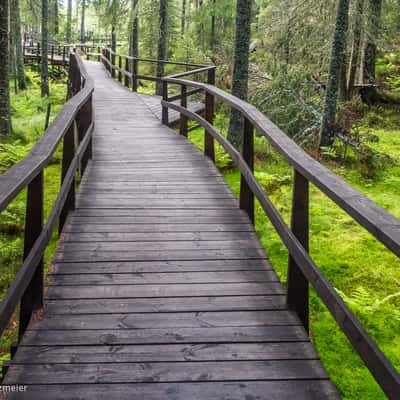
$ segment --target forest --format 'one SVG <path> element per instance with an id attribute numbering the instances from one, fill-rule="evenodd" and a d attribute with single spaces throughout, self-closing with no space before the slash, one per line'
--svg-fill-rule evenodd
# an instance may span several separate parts
<path id="1" fill-rule="evenodd" d="M 396 217 L 400 215 L 400 0 L 64 0 L 0 0 L 0 174 L 27 155 L 38 139 L 59 112 L 67 97 L 67 72 L 61 67 L 52 65 L 47 56 L 53 46 L 88 44 L 94 48 L 109 47 L 118 54 L 151 59 L 216 65 L 216 86 L 254 105 L 309 154 Z M 310 187 L 310 254 L 398 371 L 400 367 L 400 260 L 319 191 Z M 312 339 L 327 371 L 345 400 L 378 400 L 386 397 L 338 327 L 318 296 L 311 290 L 310 303 Z M 267 141 L 255 136 L 255 176 L 289 225 L 293 171 Z M 22 192 L 0 215 L 0 296 L 4 295 L 14 277 L 23 256 L 23 239 L 26 193 Z M 256 203 L 256 231 L 282 282 L 286 285 L 288 253 L 263 212 L 260 204 Z M 216 111 L 215 124 L 239 150 L 242 143 L 240 114 L 220 104 Z M 49 215 L 60 181 L 61 151 L 57 151 L 46 171 L 45 215 Z M 239 194 L 239 173 L 231 159 L 217 145 L 216 163 L 234 193 Z M 9 359 L 9 346 L 17 337 L 17 322 L 13 321 L 0 342 L 1 360 Z M 150 73 L 160 77 L 172 72 L 161 63 L 143 66 L 143 74 Z M 161 94 L 159 86 L 139 79 L 139 93 Z M 193 126 L 188 139 L 202 149 L 202 130 Z M 56 242 L 55 235 L 45 257 L 46 266 L 50 265 Z M 41 53 L 41 59 L 31 62 L 26 54 Z"/>

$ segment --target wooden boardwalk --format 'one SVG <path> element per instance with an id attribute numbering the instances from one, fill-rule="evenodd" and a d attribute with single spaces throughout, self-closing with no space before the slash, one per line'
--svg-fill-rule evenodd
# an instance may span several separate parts
<path id="1" fill-rule="evenodd" d="M 214 165 L 189 142 L 162 124 L 140 95 L 129 91 L 107 76 L 101 63 L 86 62 L 88 72 L 95 78 L 95 123 L 94 154 L 80 188 L 76 210 L 70 215 L 48 279 L 44 317 L 31 321 L 2 384 L 27 384 L 27 392 L 10 394 L 7 398 L 26 399 L 77 399 L 198 400 L 203 399 L 248 400 L 339 399 L 337 393 L 296 315 L 285 308 L 285 292 L 270 264 L 246 214 L 239 209 L 235 198 Z"/>

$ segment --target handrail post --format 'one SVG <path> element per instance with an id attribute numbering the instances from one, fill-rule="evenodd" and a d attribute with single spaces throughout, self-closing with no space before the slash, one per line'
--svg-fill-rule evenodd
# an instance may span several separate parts
<path id="1" fill-rule="evenodd" d="M 130 80 L 128 75 L 126 74 L 129 73 L 129 60 L 126 56 L 125 61 L 125 66 L 124 83 L 125 87 L 129 88 L 129 82 Z"/>
<path id="2" fill-rule="evenodd" d="M 118 64 L 119 69 L 118 72 L 118 80 L 121 84 L 122 80 L 122 56 L 120 55 L 119 54 L 118 59 L 119 59 Z"/>
<path id="3" fill-rule="evenodd" d="M 97 47 L 97 53 L 98 53 L 97 57 L 97 61 L 100 62 L 101 60 L 101 55 L 100 57 L 101 51 L 100 47 Z"/>
<path id="4" fill-rule="evenodd" d="M 307 252 L 309 248 L 309 181 L 295 169 L 294 179 L 291 225 L 291 230 Z M 289 256 L 287 287 L 287 304 L 289 308 L 296 312 L 306 331 L 309 332 L 309 286 L 308 281 L 292 257 Z"/>
<path id="5" fill-rule="evenodd" d="M 243 143 L 242 154 L 243 158 L 252 172 L 254 172 L 254 128 L 251 122 L 246 118 L 244 118 L 244 126 Z M 241 175 L 240 188 L 240 208 L 246 211 L 252 224 L 254 225 L 254 195 L 245 179 L 243 175 Z"/>
<path id="6" fill-rule="evenodd" d="M 27 258 L 36 241 L 42 232 L 43 226 L 43 171 L 40 171 L 38 175 L 31 181 L 28 187 L 26 206 L 26 214 L 24 240 L 24 253 L 23 260 Z M 41 308 L 43 304 L 43 257 L 37 265 L 33 276 L 21 300 L 20 306 L 19 325 L 19 339 L 23 335 L 29 323 L 33 311 Z"/>
<path id="7" fill-rule="evenodd" d="M 187 117 L 183 114 L 181 114 L 180 117 L 180 135 L 187 137 L 188 135 L 188 121 Z M 185 84 L 181 84 L 181 100 L 180 105 L 185 108 L 187 108 L 187 89 Z"/>
<path id="8" fill-rule="evenodd" d="M 87 131 L 90 126 L 92 122 L 92 95 L 90 97 L 80 110 L 77 116 L 76 123 L 77 121 L 78 139 L 78 143 L 80 144 L 84 138 L 87 133 Z M 87 166 L 88 162 L 92 157 L 92 139 L 90 139 L 87 149 L 83 155 L 81 165 L 81 176 L 83 176 Z"/>
<path id="9" fill-rule="evenodd" d="M 111 65 L 112 63 L 111 71 L 111 75 L 114 79 L 115 77 L 115 69 L 116 63 L 115 54 L 113 50 L 111 52 L 110 50 L 111 58 Z"/>
<path id="10" fill-rule="evenodd" d="M 169 124 L 169 111 L 167 107 L 166 106 L 162 106 L 162 124 L 167 125 Z M 162 81 L 162 97 L 165 102 L 168 102 L 168 82 L 166 81 Z"/>
<path id="11" fill-rule="evenodd" d="M 135 92 L 139 91 L 138 90 L 138 77 L 137 79 L 138 71 L 138 61 L 136 57 L 135 57 L 132 62 L 132 90 Z"/>
<path id="12" fill-rule="evenodd" d="M 63 148 L 62 165 L 61 184 L 63 183 L 67 174 L 69 168 L 74 157 L 75 149 L 75 132 L 76 126 L 74 121 L 71 125 L 63 139 Z M 61 211 L 59 219 L 59 224 L 58 231 L 60 235 L 64 226 L 67 217 L 69 212 L 75 209 L 75 176 L 74 176 L 64 205 Z"/>
<path id="13" fill-rule="evenodd" d="M 212 126 L 214 118 L 214 107 L 215 109 L 214 100 L 214 96 L 206 91 L 205 102 L 205 118 Z M 214 163 L 215 161 L 214 137 L 205 130 L 204 135 L 204 151 L 205 155 L 209 157 Z M 213 85 L 215 84 L 215 68 L 208 70 L 208 78 L 207 80 L 208 84 Z"/>

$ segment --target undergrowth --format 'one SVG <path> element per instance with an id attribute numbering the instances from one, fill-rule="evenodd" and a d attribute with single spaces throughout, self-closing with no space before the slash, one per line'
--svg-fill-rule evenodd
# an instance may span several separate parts
<path id="1" fill-rule="evenodd" d="M 324 274 L 337 290 L 396 368 L 400 370 L 400 261 L 364 229 L 311 184 L 310 197 L 310 254 Z M 377 123 L 381 110 L 372 108 L 361 122 L 361 129 L 376 135 L 378 139 L 369 144 L 376 151 L 390 156 L 391 161 L 370 176 L 364 172 L 362 163 L 350 154 L 346 159 L 324 157 L 321 161 L 350 184 L 394 215 L 400 217 L 399 191 L 400 183 L 400 130 L 392 129 L 394 122 Z M 345 400 L 382 400 L 386 398 L 325 307 L 312 289 L 311 291 L 311 335 L 325 367 Z M 255 137 L 255 175 L 288 225 L 290 220 L 293 171 L 263 138 Z M 256 202 L 256 230 L 281 281 L 286 285 L 288 253 L 271 224 L 267 219 L 260 205 Z M 240 177 L 232 162 L 220 146 L 216 144 L 216 155 L 217 165 L 235 194 L 239 194 Z M 198 147 L 203 148 L 203 132 L 198 130 L 191 133 L 191 139 Z M 222 131 L 225 125 L 217 119 L 217 124 Z M 385 111 L 387 117 L 395 114 Z"/>

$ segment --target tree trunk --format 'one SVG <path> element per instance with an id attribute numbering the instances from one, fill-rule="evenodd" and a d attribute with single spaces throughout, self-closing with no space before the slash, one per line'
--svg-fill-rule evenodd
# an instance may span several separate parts
<path id="1" fill-rule="evenodd" d="M 41 0 L 41 96 L 43 97 L 49 95 L 48 76 L 48 0 Z"/>
<path id="2" fill-rule="evenodd" d="M 58 35 L 59 31 L 59 19 L 58 21 L 59 15 L 59 7 L 58 0 L 54 0 L 54 35 Z"/>
<path id="3" fill-rule="evenodd" d="M 20 13 L 19 0 L 11 0 L 11 4 L 10 11 L 11 15 L 10 19 L 12 23 L 13 37 L 13 42 L 15 50 L 14 56 L 14 60 L 16 69 L 16 78 L 19 90 L 26 90 L 26 84 L 24 70 L 24 64 L 22 43 L 21 26 Z"/>
<path id="4" fill-rule="evenodd" d="M 159 19 L 159 28 L 158 49 L 158 53 L 157 60 L 165 60 L 166 58 L 167 47 L 168 33 L 168 0 L 160 0 Z M 164 75 L 164 63 L 157 63 L 157 68 L 156 75 L 159 79 Z M 162 83 L 157 81 L 156 94 L 162 96 Z"/>
<path id="5" fill-rule="evenodd" d="M 115 23 L 113 23 L 111 29 L 111 48 L 115 53 L 116 51 L 117 44 L 116 35 L 116 30 Z"/>
<path id="6" fill-rule="evenodd" d="M 186 22 L 186 0 L 182 0 L 182 4 L 181 21 L 181 35 L 183 36 L 185 32 Z"/>
<path id="7" fill-rule="evenodd" d="M 356 13 L 353 32 L 353 40 L 351 56 L 349 66 L 349 71 L 347 87 L 347 90 L 350 96 L 353 91 L 356 78 L 357 68 L 360 57 L 361 41 L 362 25 L 362 21 L 364 5 L 364 0 L 357 0 L 356 9 Z"/>
<path id="8" fill-rule="evenodd" d="M 67 15 L 66 34 L 66 41 L 69 45 L 71 43 L 72 17 L 72 0 L 68 0 L 67 11 Z"/>
<path id="9" fill-rule="evenodd" d="M 247 100 L 248 88 L 249 51 L 251 27 L 251 0 L 237 0 L 236 17 L 236 30 L 235 39 L 234 60 L 232 86 L 232 94 L 243 100 Z M 232 109 L 231 112 L 228 136 L 228 140 L 237 148 L 239 148 L 242 142 L 243 130 L 243 123 L 241 115 L 238 111 Z"/>
<path id="10" fill-rule="evenodd" d="M 210 43 L 210 47 L 213 53 L 216 45 L 216 15 L 215 17 L 216 9 L 215 11 L 216 4 L 216 0 L 212 0 L 212 5 L 211 24 L 211 28 Z"/>
<path id="11" fill-rule="evenodd" d="M 130 33 L 130 49 L 129 53 L 131 57 L 138 57 L 138 53 L 139 53 L 138 49 L 139 29 L 138 7 L 138 4 L 139 0 L 132 0 L 132 13 Z"/>
<path id="12" fill-rule="evenodd" d="M 8 39 L 9 41 L 8 32 L 8 0 L 0 0 L 0 76 L 0 137 L 9 134 L 11 130 L 10 102 L 9 91 L 9 48 Z"/>
<path id="13" fill-rule="evenodd" d="M 360 76 L 361 83 L 375 83 L 376 77 L 376 70 L 377 42 L 379 36 L 382 6 L 382 0 L 368 0 L 368 19 L 369 23 L 367 27 L 366 38 L 364 46 L 361 67 L 361 78 Z"/>
<path id="14" fill-rule="evenodd" d="M 81 18 L 80 35 L 80 39 L 81 43 L 84 43 L 85 41 L 85 14 L 86 4 L 86 0 L 82 0 Z"/>
<path id="15" fill-rule="evenodd" d="M 324 108 L 320 132 L 320 147 L 332 145 L 334 138 L 333 130 L 336 117 L 337 101 L 341 74 L 344 54 L 346 46 L 346 41 L 348 25 L 349 0 L 338 0 L 334 37 L 333 38 L 330 66 L 326 91 Z"/>

